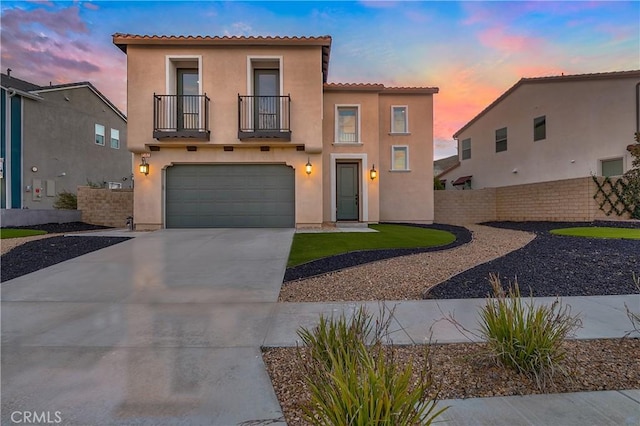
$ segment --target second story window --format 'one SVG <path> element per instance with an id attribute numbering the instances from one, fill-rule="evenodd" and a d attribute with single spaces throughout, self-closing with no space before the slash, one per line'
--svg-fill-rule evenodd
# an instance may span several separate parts
<path id="1" fill-rule="evenodd" d="M 392 171 L 409 171 L 409 146 L 397 146 L 393 145 L 392 148 Z"/>
<path id="2" fill-rule="evenodd" d="M 542 116 L 540 117 L 534 118 L 534 141 L 542 140 L 546 139 L 546 116 Z"/>
<path id="3" fill-rule="evenodd" d="M 391 133 L 398 134 L 405 134 L 409 132 L 408 127 L 408 106 L 391 106 Z"/>
<path id="4" fill-rule="evenodd" d="M 498 129 L 495 132 L 496 149 L 496 153 L 498 152 L 507 151 L 507 129 L 505 126 L 504 128 Z"/>
<path id="5" fill-rule="evenodd" d="M 105 144 L 105 128 L 104 126 L 99 124 L 95 124 L 95 142 L 96 144 L 104 146 Z"/>
<path id="6" fill-rule="evenodd" d="M 360 143 L 359 129 L 360 130 L 359 106 L 355 105 L 353 106 L 337 106 L 336 129 L 336 143 Z"/>
<path id="7" fill-rule="evenodd" d="M 110 142 L 110 144 L 111 148 L 118 149 L 120 148 L 119 130 L 115 129 L 111 129 Z"/>
<path id="8" fill-rule="evenodd" d="M 461 159 L 463 160 L 470 159 L 471 157 L 471 140 L 472 139 L 468 138 L 461 141 Z"/>

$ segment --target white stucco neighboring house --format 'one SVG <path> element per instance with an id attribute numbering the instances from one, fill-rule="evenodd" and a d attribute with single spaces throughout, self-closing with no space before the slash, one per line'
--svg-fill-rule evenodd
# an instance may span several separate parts
<path id="1" fill-rule="evenodd" d="M 446 181 L 446 189 L 499 187 L 584 177 L 589 175 L 610 176 L 621 175 L 632 167 L 632 158 L 628 149 L 639 126 L 640 70 L 589 74 L 567 75 L 521 79 L 453 135 L 457 141 L 460 165 L 441 176 Z"/>

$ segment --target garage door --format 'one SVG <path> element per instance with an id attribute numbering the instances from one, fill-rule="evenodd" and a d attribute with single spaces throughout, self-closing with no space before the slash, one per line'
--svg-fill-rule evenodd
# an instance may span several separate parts
<path id="1" fill-rule="evenodd" d="M 166 228 L 253 227 L 295 227 L 294 169 L 285 165 L 261 164 L 229 165 L 177 165 L 167 168 L 166 177 Z"/>

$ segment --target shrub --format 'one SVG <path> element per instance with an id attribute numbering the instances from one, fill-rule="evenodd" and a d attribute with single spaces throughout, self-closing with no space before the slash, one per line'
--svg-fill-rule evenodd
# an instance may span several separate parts
<path id="1" fill-rule="evenodd" d="M 563 371 L 560 362 L 567 356 L 563 344 L 564 339 L 582 324 L 578 316 L 572 316 L 568 305 L 563 307 L 560 301 L 556 300 L 551 306 L 534 306 L 533 299 L 528 303 L 523 303 L 517 282 L 505 292 L 498 276 L 490 275 L 494 298 L 490 298 L 481 310 L 480 333 L 485 338 L 492 353 L 502 365 L 512 368 L 534 380 L 541 391 L 553 382 L 556 371 Z"/>
<path id="2" fill-rule="evenodd" d="M 66 209 L 73 210 L 77 209 L 77 195 L 73 193 L 66 191 L 61 191 L 57 196 L 53 206 L 56 209 Z"/>
<path id="3" fill-rule="evenodd" d="M 362 306 L 349 322 L 343 314 L 338 320 L 321 317 L 318 326 L 311 331 L 303 328 L 297 332 L 308 350 L 309 359 L 298 358 L 304 371 L 304 380 L 311 393 L 309 404 L 303 408 L 307 421 L 314 425 L 428 425 L 447 408 L 436 411 L 437 395 L 430 399 L 429 392 L 433 386 L 428 364 L 428 352 L 418 383 L 412 383 L 413 370 L 411 362 L 404 368 L 400 368 L 395 360 L 393 347 L 383 347 L 382 341 L 387 332 L 390 316 L 383 317 L 375 323 Z"/>

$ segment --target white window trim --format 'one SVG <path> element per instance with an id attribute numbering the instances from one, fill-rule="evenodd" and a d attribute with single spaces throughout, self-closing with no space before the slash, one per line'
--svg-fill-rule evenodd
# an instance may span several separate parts
<path id="1" fill-rule="evenodd" d="M 389 171 L 396 172 L 407 172 L 411 171 L 410 167 L 410 163 L 409 146 L 407 145 L 392 145 L 391 148 L 391 170 Z M 396 148 L 405 148 L 406 150 L 406 168 L 402 169 L 395 169 L 394 166 L 394 153 Z"/>
<path id="2" fill-rule="evenodd" d="M 177 68 L 173 62 L 190 61 L 197 61 L 198 75 L 198 94 L 203 95 L 203 83 L 202 55 L 165 55 L 165 79 L 166 77 L 165 95 L 177 95 Z M 203 110 L 203 113 L 198 115 L 200 120 L 199 127 L 202 128 L 205 119 Z M 173 121 L 172 117 L 167 117 L 167 123 L 172 123 Z M 165 114 L 172 114 L 168 109 Z"/>
<path id="3" fill-rule="evenodd" d="M 198 61 L 198 67 L 199 95 L 203 95 L 202 80 L 202 55 L 165 55 L 166 66 L 166 70 L 165 74 L 166 78 L 166 85 L 165 94 L 170 95 L 177 94 L 176 81 L 177 83 L 176 67 L 172 64 L 173 62 L 190 61 Z"/>
<path id="4" fill-rule="evenodd" d="M 409 105 L 391 105 L 390 113 L 391 117 L 390 135 L 410 135 L 409 126 Z M 394 126 L 394 108 L 405 108 L 405 116 L 406 122 L 405 121 L 406 132 L 401 132 L 395 131 Z"/>
<path id="5" fill-rule="evenodd" d="M 279 86 L 280 96 L 283 96 L 284 90 L 284 83 L 283 56 L 275 56 L 253 55 L 247 55 L 247 87 L 246 94 L 250 96 L 253 92 L 254 83 L 253 62 L 269 62 L 276 61 L 278 62 L 279 78 Z"/>
<path id="6" fill-rule="evenodd" d="M 361 104 L 335 104 L 334 109 L 334 141 L 333 145 L 341 146 L 347 146 L 362 145 L 361 124 Z M 343 142 L 339 140 L 339 129 L 338 110 L 343 107 L 348 108 L 357 108 L 357 134 L 358 140 L 355 142 Z"/>
<path id="7" fill-rule="evenodd" d="M 110 145 L 109 143 L 110 148 L 115 149 L 120 149 L 120 143 L 119 130 L 117 129 L 110 128 L 110 141 L 109 139 Z M 118 146 L 116 147 L 113 146 L 112 141 L 113 139 L 117 139 L 118 143 Z M 114 131 L 117 132 L 118 136 L 117 138 L 114 138 Z"/>
<path id="8" fill-rule="evenodd" d="M 94 143 L 97 145 L 101 146 L 105 146 L 106 144 L 106 130 L 105 126 L 98 123 L 95 123 L 94 128 Z M 103 142 L 98 144 L 96 136 L 98 136 L 99 135 L 103 137 Z M 101 135 L 98 131 L 98 126 L 102 126 L 102 133 Z"/>
<path id="9" fill-rule="evenodd" d="M 337 162 L 341 160 L 359 160 L 361 169 L 360 186 L 359 191 L 361 198 L 360 200 L 362 204 L 361 221 L 366 223 L 369 220 L 368 215 L 369 206 L 368 205 L 368 189 L 366 184 L 369 180 L 368 171 L 367 154 L 332 153 L 330 156 L 331 202 L 331 221 L 336 223 L 336 213 L 337 205 L 336 201 L 337 191 L 336 187 L 337 183 Z"/>

